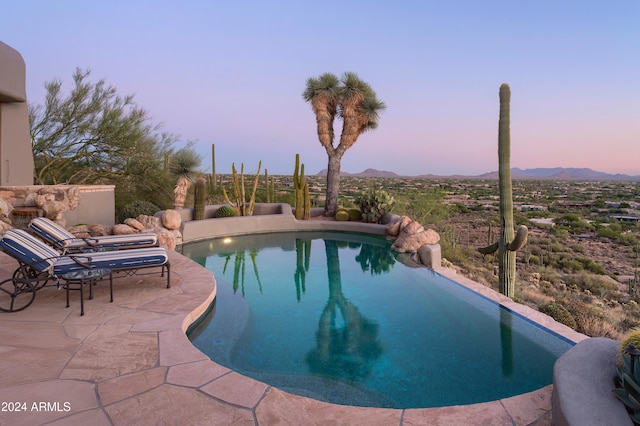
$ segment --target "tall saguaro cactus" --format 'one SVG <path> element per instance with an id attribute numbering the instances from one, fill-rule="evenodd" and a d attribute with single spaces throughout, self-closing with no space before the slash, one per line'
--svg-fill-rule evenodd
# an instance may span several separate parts
<path id="1" fill-rule="evenodd" d="M 205 215 L 206 191 L 206 180 L 200 176 L 195 182 L 194 189 L 194 220 L 203 220 Z"/>
<path id="2" fill-rule="evenodd" d="M 490 254 L 498 252 L 499 280 L 499 292 L 509 297 L 515 297 L 515 278 L 516 252 L 526 244 L 528 232 L 527 227 L 522 225 L 514 233 L 512 190 L 510 159 L 510 87 L 504 82 L 499 90 L 500 108 L 498 138 L 499 178 L 499 188 L 500 202 L 499 209 L 501 228 L 499 241 L 487 247 L 477 249 L 483 254 Z"/>
<path id="3" fill-rule="evenodd" d="M 310 215 L 310 198 L 308 185 L 305 181 L 304 170 L 304 164 L 300 164 L 299 154 L 296 154 L 295 167 L 293 176 L 293 180 L 295 191 L 295 218 L 299 220 L 304 219 L 309 219 Z"/>

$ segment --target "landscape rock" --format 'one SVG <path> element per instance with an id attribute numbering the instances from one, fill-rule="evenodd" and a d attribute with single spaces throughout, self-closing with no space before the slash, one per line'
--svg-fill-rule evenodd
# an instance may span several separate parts
<path id="1" fill-rule="evenodd" d="M 104 236 L 112 234 L 112 229 L 110 226 L 99 224 L 91 224 L 87 226 L 88 229 L 90 234 L 95 237 L 102 236 Z"/>
<path id="2" fill-rule="evenodd" d="M 153 231 L 158 235 L 158 244 L 163 247 L 169 250 L 175 250 L 176 245 L 181 241 L 181 234 L 177 231 L 172 231 L 165 228 L 159 228 Z M 177 234 L 180 234 L 180 239 L 177 238 Z"/>
<path id="3" fill-rule="evenodd" d="M 8 217 L 13 209 L 13 205 L 12 207 L 5 199 L 0 198 L 0 213 L 6 215 Z"/>
<path id="4" fill-rule="evenodd" d="M 388 240 L 395 240 L 391 248 L 396 251 L 401 252 L 415 252 L 424 245 L 433 245 L 439 243 L 440 237 L 438 233 L 431 229 L 426 229 L 418 222 L 406 216 L 402 216 L 397 221 L 390 224 L 385 228 Z"/>
<path id="5" fill-rule="evenodd" d="M 112 229 L 112 233 L 115 235 L 126 235 L 139 233 L 139 230 L 130 226 L 126 224 L 116 224 Z"/>
<path id="6" fill-rule="evenodd" d="M 396 251 L 401 252 L 414 252 L 424 245 L 433 245 L 438 243 L 441 237 L 431 228 L 415 234 L 401 234 L 394 242 L 391 248 Z"/>
<path id="7" fill-rule="evenodd" d="M 161 216 L 161 220 L 163 225 L 166 229 L 173 230 L 179 229 L 181 225 L 181 215 L 177 211 L 172 209 L 168 209 L 163 212 Z"/>
<path id="8" fill-rule="evenodd" d="M 124 224 L 125 224 L 139 231 L 142 231 L 146 229 L 144 225 L 138 220 L 134 218 L 128 218 L 124 220 Z"/>
<path id="9" fill-rule="evenodd" d="M 401 229 L 405 227 L 410 223 L 411 223 L 412 219 L 406 216 L 401 216 L 400 219 L 386 226 L 385 230 L 386 234 L 390 237 L 396 237 L 399 235 Z M 392 239 L 396 238 L 389 238 Z"/>
<path id="10" fill-rule="evenodd" d="M 161 220 L 159 217 L 152 216 L 146 215 L 139 215 L 136 219 L 143 225 L 143 229 L 146 230 L 151 230 L 162 227 Z"/>
<path id="11" fill-rule="evenodd" d="M 0 232 L 4 232 L 5 231 L 13 228 L 14 227 L 10 224 L 4 221 L 0 221 Z"/>

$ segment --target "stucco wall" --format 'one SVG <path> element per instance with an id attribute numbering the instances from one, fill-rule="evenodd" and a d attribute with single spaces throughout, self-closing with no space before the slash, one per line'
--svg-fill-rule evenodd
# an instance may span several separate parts
<path id="1" fill-rule="evenodd" d="M 33 185 L 34 163 L 29 128 L 26 92 L 26 67 L 22 56 L 14 49 L 0 41 L 0 185 Z"/>

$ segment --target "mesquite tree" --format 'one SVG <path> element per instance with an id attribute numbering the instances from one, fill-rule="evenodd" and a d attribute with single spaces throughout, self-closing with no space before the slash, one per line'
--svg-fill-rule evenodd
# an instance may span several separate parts
<path id="1" fill-rule="evenodd" d="M 337 210 L 340 178 L 340 163 L 343 155 L 356 141 L 359 136 L 366 131 L 377 128 L 380 112 L 386 108 L 385 104 L 377 98 L 376 94 L 369 84 L 361 80 L 355 73 L 346 72 L 341 79 L 330 73 L 326 73 L 317 78 L 308 78 L 303 96 L 304 100 L 311 103 L 312 108 L 316 116 L 318 138 L 328 155 L 327 188 L 324 216 L 334 217 Z M 336 117 L 343 120 L 342 131 L 339 144 L 334 147 L 334 122 Z"/>
<path id="2" fill-rule="evenodd" d="M 526 244 L 528 231 L 527 227 L 522 225 L 514 233 L 513 214 L 512 187 L 510 164 L 510 87 L 506 84 L 502 84 L 499 91 L 500 107 L 498 138 L 499 176 L 499 190 L 500 202 L 499 209 L 501 228 L 499 241 L 487 247 L 477 249 L 483 254 L 498 252 L 499 274 L 499 292 L 509 297 L 515 297 L 515 279 L 516 251 Z"/>

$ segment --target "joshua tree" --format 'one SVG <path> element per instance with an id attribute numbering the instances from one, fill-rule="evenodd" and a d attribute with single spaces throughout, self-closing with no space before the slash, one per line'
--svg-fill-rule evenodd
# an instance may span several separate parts
<path id="1" fill-rule="evenodd" d="M 330 73 L 326 73 L 317 78 L 309 78 L 306 83 L 306 88 L 303 94 L 304 100 L 311 103 L 313 111 L 316 116 L 318 138 L 328 155 L 328 162 L 326 200 L 324 215 L 333 217 L 337 211 L 340 179 L 340 167 L 342 156 L 356 141 L 363 132 L 377 128 L 380 112 L 386 108 L 385 104 L 378 98 L 370 85 L 360 79 L 355 73 L 346 72 L 341 79 Z M 339 144 L 334 147 L 334 123 L 336 116 L 343 121 L 342 131 Z"/>
<path id="2" fill-rule="evenodd" d="M 188 147 L 180 150 L 171 156 L 169 163 L 169 173 L 177 180 L 174 192 L 174 208 L 177 209 L 183 208 L 187 195 L 188 190 L 197 174 L 197 170 L 201 163 L 201 157 L 192 149 Z"/>
<path id="3" fill-rule="evenodd" d="M 499 292 L 509 297 L 515 297 L 515 281 L 516 251 L 526 244 L 528 231 L 526 226 L 521 225 L 514 234 L 513 215 L 512 186 L 510 164 L 510 87 L 506 84 L 502 84 L 499 91 L 500 106 L 499 127 L 498 131 L 499 185 L 500 200 L 499 211 L 501 223 L 500 237 L 499 241 L 487 247 L 477 249 L 483 254 L 489 254 L 498 252 L 499 274 Z"/>

